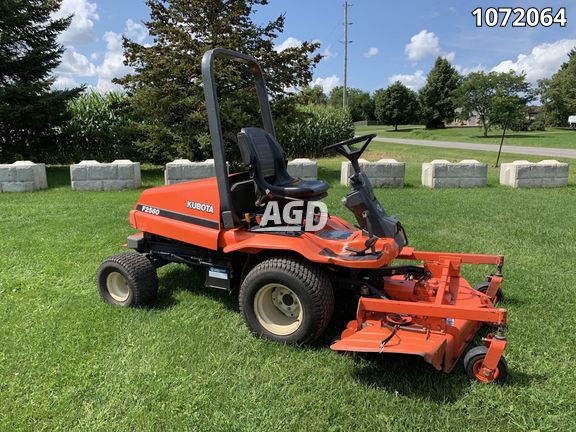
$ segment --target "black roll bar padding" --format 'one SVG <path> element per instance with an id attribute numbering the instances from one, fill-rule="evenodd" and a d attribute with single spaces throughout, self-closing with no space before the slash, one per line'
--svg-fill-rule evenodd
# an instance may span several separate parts
<path id="1" fill-rule="evenodd" d="M 225 58 L 247 64 L 248 68 L 254 79 L 264 129 L 274 137 L 276 137 L 265 81 L 262 70 L 256 59 L 248 55 L 222 48 L 216 48 L 206 52 L 203 56 L 201 69 L 211 141 L 220 201 L 220 210 L 222 222 L 225 228 L 233 228 L 240 220 L 234 209 L 231 200 L 231 194 L 227 168 L 225 150 L 221 124 L 221 120 L 214 71 L 214 59 L 219 58 Z"/>

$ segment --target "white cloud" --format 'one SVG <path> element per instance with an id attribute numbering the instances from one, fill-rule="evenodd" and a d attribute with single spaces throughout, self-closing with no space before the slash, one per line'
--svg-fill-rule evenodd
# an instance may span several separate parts
<path id="1" fill-rule="evenodd" d="M 146 27 L 142 24 L 136 22 L 129 18 L 126 22 L 126 28 L 125 33 L 127 37 L 141 44 L 148 36 L 148 31 Z"/>
<path id="2" fill-rule="evenodd" d="M 419 89 L 425 84 L 426 80 L 426 76 L 422 70 L 418 70 L 413 74 L 398 74 L 394 75 L 389 78 L 389 82 L 392 83 L 399 81 L 401 82 L 409 88 L 415 91 Z"/>
<path id="3" fill-rule="evenodd" d="M 337 54 L 331 51 L 331 45 L 329 45 L 321 52 L 321 56 L 322 54 L 324 60 L 328 60 L 333 58 L 337 56 Z"/>
<path id="4" fill-rule="evenodd" d="M 80 86 L 80 83 L 79 83 L 72 78 L 64 76 L 57 76 L 54 82 L 51 87 L 54 89 L 59 90 L 63 90 L 68 89 L 75 88 Z"/>
<path id="5" fill-rule="evenodd" d="M 124 58 L 122 46 L 122 35 L 114 32 L 106 32 L 103 38 L 106 42 L 107 46 L 107 50 L 104 56 L 103 62 L 97 67 L 97 71 L 98 81 L 96 87 L 99 90 L 105 91 L 122 89 L 120 88 L 122 87 L 112 83 L 113 78 L 124 76 L 133 70 L 128 66 L 124 65 Z"/>
<path id="6" fill-rule="evenodd" d="M 60 35 L 59 40 L 63 45 L 70 45 L 94 42 L 97 38 L 94 29 L 94 22 L 99 19 L 97 12 L 97 5 L 86 0 L 63 0 L 61 7 L 53 16 L 55 18 L 60 18 L 74 15 L 70 27 Z"/>
<path id="7" fill-rule="evenodd" d="M 455 53 L 453 52 L 448 52 L 450 53 L 443 54 L 442 57 L 443 58 L 447 60 L 448 62 L 452 62 L 453 61 L 455 57 Z"/>
<path id="8" fill-rule="evenodd" d="M 425 29 L 411 37 L 411 41 L 405 46 L 405 52 L 410 60 L 416 61 L 424 58 L 437 56 L 440 54 L 439 41 L 438 37 L 433 32 L 429 32 Z"/>
<path id="9" fill-rule="evenodd" d="M 319 77 L 314 80 L 311 84 L 312 86 L 316 86 L 318 85 L 322 87 L 325 94 L 329 94 L 332 89 L 341 84 L 339 77 L 338 78 L 335 74 L 324 78 L 320 77 Z"/>
<path id="10" fill-rule="evenodd" d="M 78 85 L 79 78 L 96 77 L 97 82 L 95 86 L 89 86 L 101 91 L 122 90 L 121 86 L 111 83 L 114 78 L 121 77 L 131 72 L 132 68 L 124 64 L 124 56 L 122 44 L 122 34 L 107 31 L 101 39 L 107 44 L 105 53 L 94 52 L 88 57 L 76 51 L 74 46 L 69 45 L 63 55 L 61 65 L 55 70 L 56 81 L 53 87 L 61 88 L 74 87 Z M 142 25 L 128 18 L 125 25 L 124 34 L 137 42 L 142 43 L 148 36 L 147 29 Z M 101 60 L 98 65 L 97 60 Z"/>
<path id="11" fill-rule="evenodd" d="M 463 67 L 459 65 L 455 65 L 454 67 L 459 74 L 464 75 L 468 75 L 469 73 L 482 71 L 486 72 L 486 68 L 482 65 L 480 64 L 475 66 L 469 67 Z"/>
<path id="12" fill-rule="evenodd" d="M 298 47 L 302 45 L 302 41 L 290 36 L 283 42 L 279 45 L 274 45 L 274 50 L 278 52 L 284 51 L 285 49 Z"/>
<path id="13" fill-rule="evenodd" d="M 544 78 L 549 77 L 555 73 L 564 62 L 568 60 L 568 53 L 576 47 L 576 39 L 563 39 L 552 43 L 545 43 L 535 46 L 529 54 L 519 54 L 516 61 L 510 60 L 503 61 L 493 68 L 492 71 L 503 72 L 515 71 L 520 73 L 525 71 L 528 82 L 534 83 L 538 80 Z"/>
<path id="14" fill-rule="evenodd" d="M 375 47 L 370 47 L 367 52 L 362 55 L 367 58 L 369 58 L 378 55 L 379 51 L 379 49 Z"/>
<path id="15" fill-rule="evenodd" d="M 435 34 L 424 29 L 417 34 L 411 37 L 410 43 L 405 46 L 405 52 L 410 60 L 417 61 L 425 58 L 436 57 L 440 56 L 447 59 L 450 62 L 454 60 L 455 56 L 454 52 L 445 53 L 440 48 L 439 38 Z"/>
<path id="16" fill-rule="evenodd" d="M 93 76 L 96 72 L 96 67 L 91 63 L 87 57 L 82 54 L 75 51 L 74 47 L 69 47 L 63 54 L 61 59 L 62 61 L 56 70 L 60 73 L 64 75 L 87 76 Z"/>

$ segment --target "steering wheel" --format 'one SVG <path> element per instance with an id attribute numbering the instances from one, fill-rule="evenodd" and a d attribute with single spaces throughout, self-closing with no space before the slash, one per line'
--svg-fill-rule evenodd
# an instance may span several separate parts
<path id="1" fill-rule="evenodd" d="M 355 137 L 333 144 L 324 147 L 323 150 L 334 150 L 341 154 L 352 162 L 356 162 L 360 157 L 370 143 L 378 134 L 369 134 L 366 135 Z M 351 149 L 349 146 L 363 141 L 365 141 L 361 148 L 356 150 Z"/>

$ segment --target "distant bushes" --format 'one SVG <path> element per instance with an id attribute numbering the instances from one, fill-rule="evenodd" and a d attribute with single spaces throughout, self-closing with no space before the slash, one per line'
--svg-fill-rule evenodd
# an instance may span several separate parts
<path id="1" fill-rule="evenodd" d="M 303 106 L 298 108 L 298 116 L 294 119 L 278 126 L 277 131 L 279 141 L 285 149 L 289 158 L 302 157 L 317 157 L 326 155 L 322 147 L 350 138 L 354 136 L 354 127 L 350 113 L 344 110 L 323 106 Z"/>

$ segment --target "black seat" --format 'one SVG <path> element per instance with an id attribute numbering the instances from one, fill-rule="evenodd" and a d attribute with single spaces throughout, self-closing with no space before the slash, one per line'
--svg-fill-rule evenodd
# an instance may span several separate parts
<path id="1" fill-rule="evenodd" d="M 238 141 L 244 163 L 247 167 L 257 186 L 263 193 L 270 194 L 277 198 L 311 200 L 319 199 L 325 196 L 329 187 L 328 183 L 318 180 L 304 180 L 290 176 L 286 169 L 286 163 L 283 149 L 273 136 L 261 128 L 250 127 L 242 129 L 238 136 Z"/>

